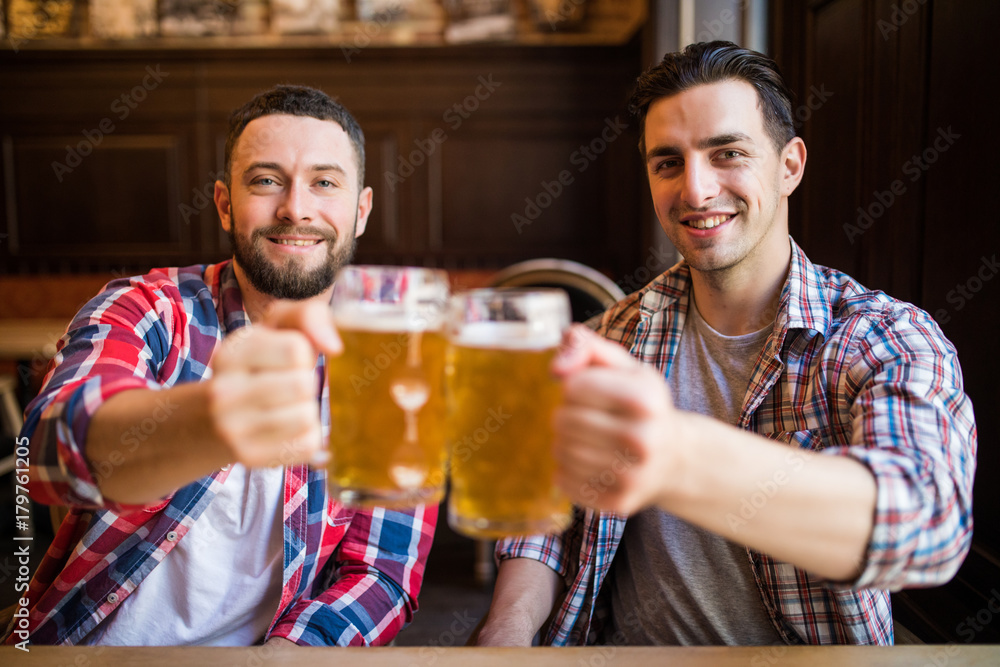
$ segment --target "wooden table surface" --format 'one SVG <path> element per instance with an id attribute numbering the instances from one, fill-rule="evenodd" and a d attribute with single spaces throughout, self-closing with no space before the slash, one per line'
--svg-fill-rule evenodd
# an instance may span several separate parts
<path id="1" fill-rule="evenodd" d="M 586 667 L 665 665 L 671 667 L 767 667 L 787 665 L 807 665 L 811 667 L 995 667 L 1000 664 L 1000 645 L 957 645 L 951 644 L 884 647 L 710 647 L 688 648 L 612 647 L 511 649 L 487 648 L 394 647 L 386 648 L 312 648 L 290 647 L 217 648 L 151 647 L 129 648 L 85 647 L 29 647 L 28 653 L 12 647 L 0 647 L 0 664 L 30 667 L 251 667 L 279 666 L 298 667 L 330 667 L 336 665 L 355 667 Z"/>

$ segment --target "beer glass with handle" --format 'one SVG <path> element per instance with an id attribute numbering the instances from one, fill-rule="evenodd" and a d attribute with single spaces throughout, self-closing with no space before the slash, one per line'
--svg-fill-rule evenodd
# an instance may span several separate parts
<path id="1" fill-rule="evenodd" d="M 442 330 L 449 291 L 447 277 L 444 271 L 412 267 L 372 266 L 350 266 L 339 272 L 331 303 L 334 321 L 344 345 L 343 354 L 327 360 L 330 412 L 330 461 L 327 467 L 331 494 L 344 505 L 359 507 L 380 506 L 398 508 L 441 501 L 444 492 L 446 451 L 444 386 L 446 343 Z"/>
<path id="2" fill-rule="evenodd" d="M 554 485 L 556 466 L 552 454 L 552 414 L 561 399 L 560 385 L 548 370 L 571 316 L 567 294 L 559 289 L 520 290 L 485 289 L 460 293 L 450 299 L 447 330 L 449 341 L 449 437 L 451 441 L 451 487 L 449 497 L 449 525 L 469 537 L 493 538 L 511 535 L 559 532 L 569 525 L 572 504 Z"/>

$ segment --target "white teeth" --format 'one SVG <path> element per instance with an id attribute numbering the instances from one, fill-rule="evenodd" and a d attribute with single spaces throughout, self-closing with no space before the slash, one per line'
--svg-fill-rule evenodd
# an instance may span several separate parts
<path id="1" fill-rule="evenodd" d="M 284 245 L 303 246 L 314 245 L 320 242 L 316 240 L 306 240 L 284 239 L 275 239 L 274 242 L 278 244 Z"/>
<path id="2" fill-rule="evenodd" d="M 727 220 L 729 216 L 720 215 L 710 218 L 689 221 L 689 225 L 699 229 L 711 229 L 721 224 Z"/>

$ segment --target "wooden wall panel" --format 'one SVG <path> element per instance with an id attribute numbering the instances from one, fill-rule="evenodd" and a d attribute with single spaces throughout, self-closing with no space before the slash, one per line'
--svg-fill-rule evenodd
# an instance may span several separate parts
<path id="1" fill-rule="evenodd" d="M 996 84 L 996 58 L 988 41 L 973 36 L 973 28 L 1000 22 L 1000 4 L 987 0 L 897 2 L 893 0 L 776 0 L 772 6 L 773 53 L 803 103 L 815 88 L 826 86 L 834 96 L 807 115 L 799 129 L 810 151 L 806 175 L 791 203 L 793 233 L 813 260 L 845 271 L 866 285 L 912 302 L 931 313 L 956 348 L 977 419 L 979 446 L 974 501 L 975 532 L 972 552 L 953 581 L 940 588 L 906 591 L 893 595 L 896 617 L 927 642 L 998 642 L 1000 633 L 995 624 L 970 625 L 967 620 L 986 609 L 1000 577 L 1000 488 L 993 481 L 1000 473 L 1000 423 L 992 407 L 1000 403 L 1000 356 L 994 333 L 1000 326 L 1000 266 L 993 260 L 1000 250 L 1000 214 L 981 203 L 993 176 L 980 157 L 997 153 L 999 139 L 989 131 L 995 116 L 982 93 Z"/>
<path id="2" fill-rule="evenodd" d="M 178 207 L 178 169 L 183 151 L 183 138 L 172 135 L 124 135 L 118 134 L 91 139 L 78 136 L 4 137 L 5 186 L 8 217 L 9 251 L 20 258 L 84 257 L 99 255 L 107 259 L 130 262 L 137 256 L 179 256 L 190 252 L 188 229 L 181 225 Z"/>
<path id="3" fill-rule="evenodd" d="M 221 172 L 227 122 L 231 111 L 274 83 L 297 83 L 321 87 L 349 107 L 367 132 L 367 183 L 376 190 L 370 230 L 359 240 L 358 261 L 498 269 L 511 261 L 536 256 L 569 257 L 592 264 L 616 277 L 632 272 L 643 258 L 635 218 L 645 187 L 634 166 L 635 131 L 626 128 L 585 173 L 579 173 L 547 215 L 551 222 L 512 236 L 510 217 L 517 205 L 565 168 L 573 150 L 601 135 L 605 120 L 623 116 L 626 97 L 641 65 L 639 41 L 619 46 L 551 48 L 542 47 L 366 48 L 346 59 L 339 49 L 136 50 L 26 51 L 16 55 L 0 53 L 0 89 L 13 91 L 0 99 L 0 124 L 16 144 L 31 136 L 55 142 L 81 135 L 111 117 L 116 138 L 177 134 L 173 172 L 155 178 L 172 182 L 169 199 L 153 199 L 123 158 L 118 165 L 117 186 L 129 196 L 149 201 L 143 214 L 129 204 L 116 212 L 134 229 L 146 229 L 141 241 L 150 246 L 132 254 L 131 268 L 143 270 L 152 255 L 178 264 L 219 260 L 230 252 L 211 201 L 214 181 Z M 0 244 L 0 272 L 79 271 L 121 267 L 122 257 L 94 235 L 94 244 L 41 259 Z M 121 97 L 135 93 L 144 98 L 131 109 Z M 415 151 L 421 165 L 407 165 Z M 119 121 L 114 114 L 126 110 L 129 115 Z M 472 191 L 480 191 L 479 202 L 469 198 Z M 66 212 L 66 203 L 52 202 Z"/>

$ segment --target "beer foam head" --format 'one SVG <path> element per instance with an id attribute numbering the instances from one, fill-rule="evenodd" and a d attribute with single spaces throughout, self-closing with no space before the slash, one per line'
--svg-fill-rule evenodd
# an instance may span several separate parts
<path id="1" fill-rule="evenodd" d="M 454 344 L 459 346 L 491 349 L 538 350 L 554 348 L 559 345 L 561 338 L 561 331 L 537 322 L 518 322 L 484 321 L 468 323 L 449 331 L 449 340 Z"/>
<path id="2" fill-rule="evenodd" d="M 562 289 L 539 288 L 535 289 L 481 289 L 462 292 L 453 296 L 449 303 L 448 336 L 455 344 L 463 346 L 514 349 L 542 349 L 556 347 L 560 342 L 563 330 L 570 325 L 571 315 L 568 297 Z"/>
<path id="3" fill-rule="evenodd" d="M 403 308 L 398 304 L 388 304 L 369 302 L 339 304 L 333 311 L 334 322 L 338 328 L 377 332 L 432 331 L 439 330 L 443 327 L 444 315 L 443 309 L 425 308 Z"/>

